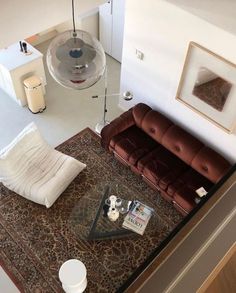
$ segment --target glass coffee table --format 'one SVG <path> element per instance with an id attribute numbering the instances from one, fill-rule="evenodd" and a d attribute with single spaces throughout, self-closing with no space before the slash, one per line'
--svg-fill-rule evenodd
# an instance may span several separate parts
<path id="1" fill-rule="evenodd" d="M 138 200 L 153 209 L 153 212 L 150 220 L 145 230 L 144 234 L 149 232 L 158 225 L 159 219 L 156 210 L 157 205 L 150 201 L 144 196 L 137 194 L 130 188 L 128 188 L 116 182 L 100 182 L 92 188 L 88 188 L 88 190 L 76 203 L 70 214 L 68 221 L 70 226 L 78 237 L 87 240 L 94 240 L 117 239 L 125 237 L 144 237 L 121 226 L 128 211 L 128 204 L 134 200 Z M 104 209 L 106 201 L 111 195 L 114 195 L 122 200 L 120 209 L 119 218 L 113 222 L 108 218 Z"/>
<path id="2" fill-rule="evenodd" d="M 154 255 L 157 248 L 173 229 L 176 224 L 169 220 L 169 215 L 164 213 L 162 209 L 163 204 L 168 204 L 161 200 L 160 196 L 142 183 L 137 182 L 137 186 L 129 184 L 127 178 L 123 179 L 119 174 L 115 178 L 111 176 L 106 176 L 97 183 L 94 178 L 86 177 L 86 188 L 83 186 L 75 192 L 79 195 L 74 202 L 70 202 L 70 207 L 66 212 L 66 229 L 71 237 L 71 241 L 76 248 L 71 256 L 69 247 L 68 249 L 68 258 L 77 258 L 84 262 L 87 268 L 89 284 L 88 292 L 98 292 L 97 285 L 107 289 L 102 292 L 122 292 L 132 281 L 136 274 L 140 274 L 144 267 L 148 259 Z M 119 218 L 114 222 L 110 221 L 108 217 L 104 217 L 104 211 L 103 207 L 106 200 L 110 195 L 114 195 L 128 202 L 136 200 L 146 205 L 154 210 L 145 230 L 143 236 L 121 227 L 127 214 L 119 214 Z"/>

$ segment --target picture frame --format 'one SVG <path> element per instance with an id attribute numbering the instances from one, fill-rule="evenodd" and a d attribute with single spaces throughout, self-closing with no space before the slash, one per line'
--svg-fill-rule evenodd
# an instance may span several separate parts
<path id="1" fill-rule="evenodd" d="M 176 100 L 180 102 L 220 128 L 228 133 L 232 133 L 235 129 L 236 123 L 236 65 L 217 54 L 194 42 L 190 42 L 188 48 L 181 76 L 176 96 Z"/>

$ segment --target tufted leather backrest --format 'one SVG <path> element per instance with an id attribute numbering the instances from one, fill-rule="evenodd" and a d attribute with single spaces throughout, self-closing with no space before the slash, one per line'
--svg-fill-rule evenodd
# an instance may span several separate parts
<path id="1" fill-rule="evenodd" d="M 169 127 L 173 125 L 173 122 L 171 121 L 160 113 L 151 109 L 152 108 L 146 108 L 142 107 L 142 112 L 141 110 L 140 112 L 141 108 L 138 103 L 138 105 L 134 107 L 133 112 L 134 118 L 137 126 L 139 127 L 156 141 L 160 143 L 163 136 Z"/>
<path id="2" fill-rule="evenodd" d="M 150 107 L 145 104 L 141 103 L 137 104 L 137 105 L 133 107 L 132 111 L 133 117 L 137 126 L 140 128 L 141 128 L 142 123 L 145 116 L 148 112 L 152 110 Z"/>
<path id="3" fill-rule="evenodd" d="M 161 143 L 162 138 L 163 136 L 166 132 L 173 124 L 171 121 L 157 111 L 151 110 L 146 114 L 144 119 L 143 119 L 141 127 L 143 131 L 147 133 L 150 136 L 156 141 L 160 143 Z"/>
<path id="4" fill-rule="evenodd" d="M 195 157 L 190 166 L 214 183 L 218 182 L 226 173 L 229 169 L 231 167 L 230 163 L 219 154 L 208 147 L 205 146 L 205 147 L 201 149 Z"/>
<path id="5" fill-rule="evenodd" d="M 162 140 L 162 145 L 164 146 L 173 153 L 186 163 L 190 165 L 193 159 L 201 148 L 203 147 L 203 144 L 196 138 L 178 126 L 177 125 L 173 125 L 173 126 L 169 128 L 167 132 L 165 134 Z"/>
<path id="6" fill-rule="evenodd" d="M 222 157 L 222 156 L 206 146 L 196 138 L 180 127 L 174 124 L 174 123 L 157 111 L 155 111 L 145 104 L 139 102 L 132 110 L 132 114 L 136 125 L 144 131 L 155 140 L 182 160 L 198 172 L 214 183 L 218 181 L 224 176 L 231 166 L 229 162 Z"/>

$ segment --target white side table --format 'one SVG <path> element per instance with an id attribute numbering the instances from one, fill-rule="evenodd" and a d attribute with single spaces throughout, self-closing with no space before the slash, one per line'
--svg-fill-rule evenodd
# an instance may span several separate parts
<path id="1" fill-rule="evenodd" d="M 87 280 L 86 275 L 87 277 L 87 271 L 85 265 L 80 261 L 76 259 L 70 259 L 62 264 L 59 271 L 59 278 L 62 283 L 63 290 L 67 293 L 83 293 L 86 288 L 87 284 Z"/>

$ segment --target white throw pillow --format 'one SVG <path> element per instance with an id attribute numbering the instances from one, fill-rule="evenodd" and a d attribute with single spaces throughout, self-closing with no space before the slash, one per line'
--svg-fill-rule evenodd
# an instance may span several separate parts
<path id="1" fill-rule="evenodd" d="M 0 151 L 0 182 L 9 189 L 34 202 L 44 205 L 48 208 L 52 206 L 55 201 L 71 182 L 86 166 L 86 165 L 77 160 L 54 149 L 44 140 L 34 123 L 30 123 L 7 147 Z"/>

